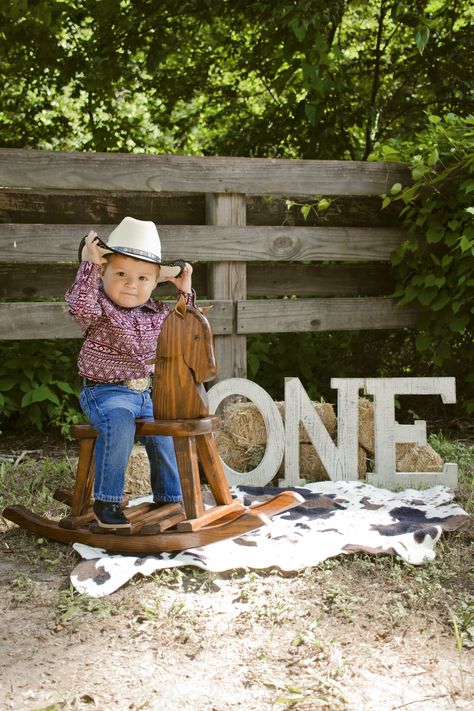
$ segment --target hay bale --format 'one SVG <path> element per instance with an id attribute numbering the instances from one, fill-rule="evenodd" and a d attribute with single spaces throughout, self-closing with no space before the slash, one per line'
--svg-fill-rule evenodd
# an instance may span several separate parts
<path id="1" fill-rule="evenodd" d="M 374 414 L 374 406 L 372 402 L 365 398 L 359 398 L 359 416 L 358 433 L 359 443 L 365 450 L 368 454 L 373 455 L 375 450 Z"/>
<path id="2" fill-rule="evenodd" d="M 334 439 L 337 428 L 337 418 L 332 404 L 322 401 L 312 401 L 313 408 L 318 416 L 319 416 L 329 435 Z M 310 439 L 302 423 L 299 424 L 299 439 L 301 443 L 310 443 Z M 277 406 L 284 422 L 285 408 L 285 402 L 276 402 Z"/>
<path id="3" fill-rule="evenodd" d="M 329 480 L 329 477 L 315 449 L 312 444 L 304 443 L 300 443 L 299 456 L 299 473 L 300 477 L 306 479 L 307 482 L 316 482 Z M 365 450 L 359 446 L 358 451 L 358 473 L 359 479 L 365 479 L 367 468 L 367 458 Z M 279 477 L 283 477 L 284 473 L 284 461 L 278 472 Z"/>
<path id="4" fill-rule="evenodd" d="M 226 464 L 235 471 L 244 472 L 254 469 L 263 457 L 265 450 L 265 446 L 260 446 L 256 445 L 248 447 L 236 443 L 231 435 L 225 429 L 219 429 L 214 435 L 217 447 L 220 455 Z"/>
<path id="5" fill-rule="evenodd" d="M 300 477 L 305 479 L 309 482 L 316 482 L 329 480 L 327 473 L 314 447 L 308 443 L 300 443 L 299 454 L 299 473 Z M 283 461 L 278 473 L 280 477 L 284 477 L 284 461 Z"/>
<path id="6" fill-rule="evenodd" d="M 358 475 L 359 479 L 363 479 L 366 477 L 367 469 L 367 454 L 364 448 L 359 444 L 358 451 Z"/>
<path id="7" fill-rule="evenodd" d="M 225 407 L 222 418 L 222 429 L 231 436 L 236 444 L 247 449 L 256 446 L 265 446 L 267 439 L 267 435 L 263 417 L 260 411 L 253 402 L 234 403 Z M 323 402 L 312 402 L 313 406 L 332 438 L 335 434 L 337 421 L 333 406 L 329 403 Z M 302 423 L 300 423 L 299 430 L 300 442 L 311 442 Z M 275 402 L 284 422 L 285 408 L 285 403 L 279 401 Z"/>
<path id="8" fill-rule="evenodd" d="M 222 428 L 215 433 L 216 441 L 220 455 L 229 466 L 237 471 L 247 472 L 255 468 L 264 455 L 267 439 L 267 435 L 263 417 L 254 403 L 250 402 L 229 404 L 224 410 L 222 417 Z M 323 481 L 329 478 L 314 447 L 310 442 L 304 426 L 300 423 L 299 437 L 300 441 L 299 460 L 299 468 L 300 476 L 310 481 Z M 331 437 L 335 437 L 337 424 L 337 420 L 333 405 L 325 402 L 312 402 L 313 406 Z M 367 470 L 367 456 L 363 447 L 359 446 L 358 455 L 358 464 L 359 478 L 364 478 Z M 277 401 L 275 403 L 283 419 L 285 412 L 285 403 Z M 284 463 L 277 472 L 279 476 L 284 476 Z"/>
<path id="9" fill-rule="evenodd" d="M 144 446 L 135 444 L 131 453 L 125 475 L 125 494 L 132 496 L 140 496 L 151 494 L 150 473 L 150 469 L 148 457 Z"/>
<path id="10" fill-rule="evenodd" d="M 422 447 L 414 443 L 396 443 L 396 467 L 397 471 L 405 472 L 426 471 L 442 471 L 444 464 L 442 458 L 433 449 L 430 445 Z M 369 456 L 373 456 L 375 451 L 374 407 L 373 403 L 365 398 L 360 398 L 359 403 L 359 445 L 361 445 Z"/>
<path id="11" fill-rule="evenodd" d="M 267 438 L 266 429 L 262 415 L 255 405 L 250 402 L 245 403 L 232 403 L 225 408 L 223 413 L 220 433 L 224 432 L 233 440 L 234 444 L 243 450 L 256 445 L 265 445 Z"/>
<path id="12" fill-rule="evenodd" d="M 396 443 L 396 470 L 402 472 L 438 472 L 443 470 L 444 464 L 443 460 L 439 454 L 428 444 L 424 446 L 420 446 L 414 443 Z"/>

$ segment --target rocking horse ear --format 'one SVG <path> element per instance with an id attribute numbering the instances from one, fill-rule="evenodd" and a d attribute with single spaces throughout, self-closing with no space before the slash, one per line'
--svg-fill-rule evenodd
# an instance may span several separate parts
<path id="1" fill-rule="evenodd" d="M 185 299 L 183 295 L 180 295 L 180 296 L 175 306 L 175 311 L 177 315 L 184 319 L 186 315 L 186 303 Z"/>
<path id="2" fill-rule="evenodd" d="M 213 309 L 215 305 L 211 304 L 209 305 L 200 307 L 199 306 L 197 310 L 202 313 L 204 314 Z"/>

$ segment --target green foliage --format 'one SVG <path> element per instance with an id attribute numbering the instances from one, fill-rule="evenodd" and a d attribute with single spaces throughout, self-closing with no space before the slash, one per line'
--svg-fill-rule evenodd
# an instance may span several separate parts
<path id="1" fill-rule="evenodd" d="M 287 209 L 289 210 L 293 207 L 298 207 L 305 221 L 311 213 L 314 213 L 315 217 L 320 220 L 324 220 L 325 218 L 324 213 L 330 208 L 333 201 L 332 200 L 320 195 L 316 195 L 314 198 L 314 202 L 309 203 L 303 202 L 299 202 L 289 199 L 285 201 Z"/>
<path id="2" fill-rule="evenodd" d="M 263 334 L 248 336 L 247 344 L 249 377 L 257 382 L 275 399 L 283 399 L 284 377 L 298 377 L 312 399 L 323 399 L 334 403 L 336 392 L 329 386 L 332 377 L 395 377 L 403 373 L 410 376 L 426 374 L 426 363 L 416 358 L 412 334 L 401 331 L 355 331 L 351 332 L 291 333 Z"/>
<path id="3" fill-rule="evenodd" d="M 274 0 L 212 0 L 110 0 L 99 2 L 95 0 L 5 0 L 0 7 L 0 145 L 75 150 L 158 152 L 312 158 L 366 158 L 376 141 L 385 141 L 391 136 L 407 137 L 422 126 L 426 107 L 436 113 L 442 108 L 462 114 L 473 112 L 473 99 L 465 73 L 458 68 L 473 66 L 472 9 L 468 0 L 453 3 L 446 0 L 368 0 L 362 3 L 339 0 Z"/>
<path id="4" fill-rule="evenodd" d="M 472 514 L 474 511 L 474 446 L 467 446 L 460 442 L 447 439 L 441 434 L 430 434 L 429 441 L 430 445 L 437 451 L 445 462 L 456 462 L 459 466 L 459 482 L 457 492 L 457 499 L 468 513 Z"/>
<path id="5" fill-rule="evenodd" d="M 467 593 L 464 600 L 458 605 L 451 610 L 453 624 L 458 651 L 461 653 L 462 647 L 470 648 L 474 648 L 474 596 Z"/>
<path id="6" fill-rule="evenodd" d="M 116 603 L 104 598 L 91 598 L 90 596 L 77 593 L 71 584 L 67 589 L 62 590 L 58 593 L 55 608 L 55 612 L 58 626 L 77 626 L 84 622 L 91 614 L 98 618 L 105 618 L 116 615 L 123 611 Z"/>
<path id="7" fill-rule="evenodd" d="M 472 358 L 474 339 L 474 278 L 473 269 L 474 245 L 474 117 L 460 118 L 450 113 L 442 117 L 430 115 L 428 127 L 414 137 L 413 141 L 391 141 L 386 145 L 378 147 L 374 157 L 407 162 L 411 168 L 412 183 L 403 186 L 398 183 L 392 186 L 390 194 L 383 196 L 383 208 L 395 201 L 400 204 L 400 212 L 409 236 L 391 257 L 397 285 L 395 293 L 401 304 L 417 303 L 423 310 L 416 342 L 417 350 L 447 372 L 463 363 L 466 371 Z M 471 368 L 465 379 L 469 392 L 465 402 L 468 412 L 474 412 L 474 374 Z"/>
<path id="8" fill-rule="evenodd" d="M 423 377 L 449 375 L 457 380 L 457 404 L 445 405 L 438 396 L 404 396 L 397 399 L 397 421 L 404 423 L 412 423 L 414 419 L 425 419 L 429 427 L 435 426 L 448 432 L 457 418 L 461 424 L 466 413 L 466 403 L 470 398 L 470 392 L 466 378 L 466 365 L 463 361 L 450 362 L 448 371 L 432 363 L 430 351 L 420 353 L 417 349 L 417 333 L 413 330 L 373 331 L 258 334 L 247 337 L 248 377 L 255 381 L 275 399 L 284 399 L 284 377 L 298 377 L 311 398 L 336 403 L 336 391 L 329 386 L 332 377 Z"/>
<path id="9" fill-rule="evenodd" d="M 72 486 L 74 482 L 74 474 L 70 462 L 65 459 L 46 459 L 41 461 L 25 458 L 20 461 L 14 462 L 5 461 L 0 463 L 0 512 L 13 502 L 21 504 L 27 507 L 33 507 L 39 513 L 49 516 L 65 515 L 66 509 L 65 505 L 55 500 L 53 496 L 55 489 L 59 487 Z M 0 518 L 0 522 L 5 520 Z"/>
<path id="10" fill-rule="evenodd" d="M 79 341 L 0 341 L 0 426 L 32 427 L 41 431 L 46 425 L 58 429 L 66 436 L 71 425 L 84 419 L 79 410 L 78 398 L 80 387 L 76 366 Z"/>

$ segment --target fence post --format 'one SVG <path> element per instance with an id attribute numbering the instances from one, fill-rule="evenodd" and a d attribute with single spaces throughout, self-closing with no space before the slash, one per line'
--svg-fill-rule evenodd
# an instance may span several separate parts
<path id="1" fill-rule="evenodd" d="M 237 311 L 236 302 L 247 298 L 246 262 L 223 261 L 208 264 L 207 295 L 209 299 L 231 299 L 234 303 L 234 311 L 233 334 L 215 336 L 215 347 L 218 366 L 218 380 L 236 377 L 246 378 L 246 336 L 236 334 L 236 315 Z M 245 226 L 246 222 L 246 195 L 238 193 L 207 193 L 206 198 L 206 224 L 222 226 L 232 225 Z"/>

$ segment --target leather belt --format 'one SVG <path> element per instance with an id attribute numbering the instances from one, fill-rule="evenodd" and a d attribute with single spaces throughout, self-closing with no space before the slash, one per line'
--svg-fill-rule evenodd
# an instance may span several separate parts
<path id="1" fill-rule="evenodd" d="M 138 392 L 143 392 L 151 387 L 151 378 L 149 377 L 140 378 L 132 379 L 126 379 L 118 381 L 106 382 L 90 380 L 90 379 L 83 377 L 83 385 L 87 387 L 94 387 L 102 385 L 121 385 Z"/>

